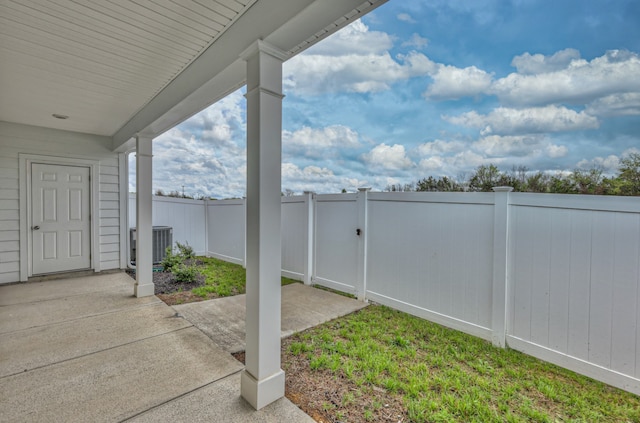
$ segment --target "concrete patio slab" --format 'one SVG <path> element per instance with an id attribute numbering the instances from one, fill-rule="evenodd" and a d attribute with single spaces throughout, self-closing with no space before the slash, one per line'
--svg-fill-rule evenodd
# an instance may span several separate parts
<path id="1" fill-rule="evenodd" d="M 127 422 L 144 423 L 154 423 L 162 421 L 171 422 L 188 422 L 192 423 L 203 422 L 250 423 L 314 423 L 313 419 L 303 412 L 286 398 L 280 399 L 256 412 L 240 395 L 240 374 L 234 374 L 175 400 L 169 402 L 133 418 Z"/>
<path id="2" fill-rule="evenodd" d="M 366 303 L 349 298 L 333 293 L 301 284 L 293 284 L 282 287 L 282 304 L 281 335 L 284 337 L 358 310 L 366 306 Z M 231 353 L 245 350 L 245 322 L 246 302 L 245 295 L 238 296 L 222 298 L 200 302 L 173 306 L 177 312 L 201 330 L 223 349 Z"/>
<path id="3" fill-rule="evenodd" d="M 18 373 L 81 356 L 127 344 L 191 326 L 189 322 L 181 318 L 176 318 L 172 309 L 161 303 L 143 307 L 131 308 L 118 313 L 105 314 L 4 334 L 0 334 L 0 377 Z"/>
<path id="4" fill-rule="evenodd" d="M 29 303 L 66 297 L 87 293 L 108 290 L 112 288 L 133 285 L 133 280 L 121 271 L 117 273 L 109 273 L 86 277 L 79 277 L 64 279 L 25 283 L 3 286 L 0 292 L 0 306 L 16 304 Z"/>
<path id="5" fill-rule="evenodd" d="M 111 422 L 126 419 L 241 370 L 242 364 L 223 351 L 195 327 L 184 329 L 110 349 L 1 379 L 0 394 L 2 401 L 1 421 L 60 422 Z"/>
<path id="6" fill-rule="evenodd" d="M 127 274 L 120 274 L 120 283 L 108 288 L 91 292 L 85 292 L 81 294 L 64 296 L 64 288 L 60 289 L 56 297 L 45 299 L 39 294 L 35 295 L 38 299 L 33 302 L 15 303 L 10 305 L 0 306 L 0 333 L 4 333 L 52 324 L 92 316 L 124 310 L 129 308 L 162 303 L 156 296 L 137 298 L 133 297 L 133 281 Z M 0 296 L 5 297 L 4 290 L 20 286 L 32 290 L 31 284 L 8 286 L 0 288 Z M 51 281 L 46 288 L 51 290 L 51 284 L 57 284 L 62 281 Z M 85 279 L 94 278 L 93 276 Z"/>

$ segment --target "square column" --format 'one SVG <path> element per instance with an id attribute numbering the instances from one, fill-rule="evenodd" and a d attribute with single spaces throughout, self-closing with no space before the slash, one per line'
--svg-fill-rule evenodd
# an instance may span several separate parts
<path id="1" fill-rule="evenodd" d="M 241 394 L 254 408 L 259 409 L 284 396 L 284 373 L 280 367 L 281 325 L 281 142 L 282 120 L 282 66 L 285 56 L 281 51 L 261 41 L 257 41 L 240 56 L 247 62 L 247 189 L 246 212 L 246 366 L 241 377 Z"/>
<path id="2" fill-rule="evenodd" d="M 152 141 L 150 137 L 137 136 L 136 141 L 136 281 L 133 294 L 137 297 L 141 297 L 154 295 L 153 272 L 152 239 Z"/>

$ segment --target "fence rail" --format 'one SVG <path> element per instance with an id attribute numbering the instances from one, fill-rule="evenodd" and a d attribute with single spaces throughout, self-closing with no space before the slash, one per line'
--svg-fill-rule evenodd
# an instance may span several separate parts
<path id="1" fill-rule="evenodd" d="M 371 193 L 364 189 L 355 194 L 318 195 L 310 194 L 282 199 L 282 275 L 345 291 L 483 338 L 516 349 L 640 395 L 640 202 L 638 198 L 517 193 Z M 245 200 L 188 201 L 155 197 L 153 225 L 174 226 L 174 240 L 191 244 L 198 252 L 243 264 L 245 259 Z M 135 202 L 130 196 L 130 220 Z"/>

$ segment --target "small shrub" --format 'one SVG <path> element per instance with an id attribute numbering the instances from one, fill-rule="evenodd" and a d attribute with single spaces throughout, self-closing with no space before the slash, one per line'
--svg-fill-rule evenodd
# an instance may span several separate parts
<path id="1" fill-rule="evenodd" d="M 166 248 L 166 257 L 162 260 L 161 264 L 165 272 L 170 272 L 179 265 L 183 263 L 183 259 L 181 255 L 173 253 L 171 245 Z"/>
<path id="2" fill-rule="evenodd" d="M 193 259 L 196 257 L 193 247 L 189 246 L 188 242 L 185 242 L 185 244 L 181 244 L 180 242 L 176 242 L 176 247 L 178 251 L 178 255 L 180 255 L 184 260 Z"/>
<path id="3" fill-rule="evenodd" d="M 181 283 L 187 283 L 194 282 L 198 275 L 198 271 L 196 267 L 191 265 L 191 266 L 180 263 L 180 264 L 172 268 L 172 272 L 175 276 L 176 282 Z"/>

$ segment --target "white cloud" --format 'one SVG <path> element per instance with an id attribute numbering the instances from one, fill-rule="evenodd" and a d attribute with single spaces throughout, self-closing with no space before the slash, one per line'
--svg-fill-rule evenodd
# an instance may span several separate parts
<path id="1" fill-rule="evenodd" d="M 401 170 L 411 168 L 414 164 L 407 156 L 404 146 L 399 144 L 394 144 L 393 146 L 389 146 L 384 143 L 382 143 L 373 148 L 370 152 L 363 155 L 365 162 L 376 167 L 381 167 L 390 170 Z"/>
<path id="2" fill-rule="evenodd" d="M 285 90 L 301 95 L 316 95 L 329 92 L 353 92 L 362 93 L 388 90 L 394 82 L 417 76 L 426 75 L 435 69 L 435 64 L 422 54 L 414 52 L 394 58 L 388 53 L 393 45 L 390 35 L 377 31 L 370 31 L 368 27 L 360 21 L 357 21 L 313 47 L 285 63 L 283 70 L 283 83 Z"/>
<path id="3" fill-rule="evenodd" d="M 481 138 L 472 145 L 474 150 L 483 152 L 486 155 L 494 157 L 505 156 L 524 156 L 530 154 L 539 148 L 541 136 L 505 136 L 492 135 Z"/>
<path id="4" fill-rule="evenodd" d="M 439 154 L 456 152 L 463 151 L 466 147 L 465 143 L 458 141 L 453 141 L 435 140 L 428 142 L 424 143 L 418 146 L 418 153 L 423 156 L 437 155 Z"/>
<path id="5" fill-rule="evenodd" d="M 458 116 L 442 116 L 446 121 L 458 125 L 480 129 L 482 135 L 495 134 L 505 135 L 514 134 L 526 134 L 581 130 L 598 128 L 599 124 L 598 119 L 584 112 L 577 112 L 568 108 L 551 105 L 552 106 L 518 109 L 500 107 L 493 110 L 487 115 L 480 114 L 475 111 L 468 112 Z"/>
<path id="6" fill-rule="evenodd" d="M 350 149 L 357 148 L 361 146 L 358 133 L 351 128 L 341 125 L 334 125 L 322 128 L 316 128 L 304 127 L 293 132 L 284 130 L 282 135 L 283 139 L 283 151 L 288 154 L 299 155 L 318 158 L 332 156 L 339 153 L 341 149 Z"/>
<path id="7" fill-rule="evenodd" d="M 416 23 L 415 19 L 409 14 L 407 13 L 401 13 L 397 15 L 397 19 L 404 22 L 411 23 Z"/>
<path id="8" fill-rule="evenodd" d="M 605 173 L 611 172 L 617 170 L 620 164 L 620 157 L 614 155 L 610 155 L 606 157 L 600 157 L 598 156 L 591 159 L 584 159 L 578 162 L 575 166 L 579 169 L 587 169 L 598 168 L 602 169 Z"/>
<path id="9" fill-rule="evenodd" d="M 564 68 L 546 73 L 529 74 L 513 73 L 494 82 L 489 92 L 495 94 L 505 104 L 524 106 L 562 103 L 577 104 L 586 104 L 600 98 L 622 93 L 640 92 L 640 56 L 636 53 L 623 50 L 612 50 L 601 56 L 589 61 L 581 59 L 573 59 Z"/>
<path id="10" fill-rule="evenodd" d="M 402 43 L 403 48 L 404 47 L 414 47 L 418 49 L 422 49 L 426 47 L 428 45 L 429 41 L 428 39 L 423 37 L 416 33 L 414 33 L 408 40 Z"/>
<path id="11" fill-rule="evenodd" d="M 630 93 L 615 94 L 598 99 L 588 105 L 585 112 L 591 115 L 608 117 L 612 116 L 631 115 L 640 115 L 640 92 L 632 92 Z"/>
<path id="12" fill-rule="evenodd" d="M 468 96 L 474 96 L 486 92 L 491 86 L 493 76 L 490 74 L 474 66 L 463 68 L 459 68 L 448 65 L 438 65 L 436 72 L 430 72 L 434 82 L 427 88 L 424 94 L 425 98 L 442 99 L 456 99 Z"/>
<path id="13" fill-rule="evenodd" d="M 516 57 L 512 61 L 512 66 L 517 68 L 518 73 L 525 75 L 532 75 L 557 71 L 568 68 L 572 61 L 581 59 L 580 52 L 574 49 L 569 48 L 557 52 L 550 56 L 545 56 L 541 54 L 536 54 L 532 55 L 528 52 Z"/>

